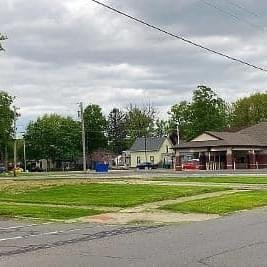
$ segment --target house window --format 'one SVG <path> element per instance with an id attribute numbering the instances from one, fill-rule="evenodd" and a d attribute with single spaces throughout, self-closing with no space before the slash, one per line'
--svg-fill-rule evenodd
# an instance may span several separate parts
<path id="1" fill-rule="evenodd" d="M 170 152 L 169 151 L 168 144 L 166 147 L 166 153 Z"/>
<path id="2" fill-rule="evenodd" d="M 154 163 L 154 156 L 150 156 L 150 161 L 153 165 Z"/>
<path id="3" fill-rule="evenodd" d="M 141 162 L 141 160 L 139 156 L 137 158 L 137 164 L 140 164 Z"/>

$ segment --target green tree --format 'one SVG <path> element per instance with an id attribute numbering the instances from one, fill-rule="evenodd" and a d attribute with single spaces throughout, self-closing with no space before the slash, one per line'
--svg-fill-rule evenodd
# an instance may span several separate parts
<path id="1" fill-rule="evenodd" d="M 267 93 L 255 93 L 248 97 L 245 97 L 240 99 L 236 101 L 233 105 L 232 119 L 231 126 L 239 128 L 249 126 L 267 120 Z"/>
<path id="2" fill-rule="evenodd" d="M 25 138 L 26 142 L 27 155 L 28 159 L 38 160 L 41 159 L 50 159 L 54 161 L 61 161 L 72 160 L 79 156 L 81 152 L 81 128 L 80 123 L 75 121 L 69 117 L 64 117 L 54 114 L 50 115 L 45 115 L 39 118 L 34 122 L 30 122 L 26 130 Z"/>
<path id="3" fill-rule="evenodd" d="M 181 138 L 186 139 L 190 139 L 191 135 L 191 127 L 192 119 L 193 115 L 192 114 L 191 103 L 190 103 L 186 101 L 181 101 L 180 103 L 175 105 L 171 107 L 171 112 L 169 112 L 169 115 L 171 115 L 170 124 L 171 129 L 176 129 L 178 124 L 179 125 L 180 135 Z"/>
<path id="4" fill-rule="evenodd" d="M 170 122 L 165 120 L 161 119 L 158 118 L 155 122 L 154 135 L 160 137 L 167 136 L 174 130 L 172 129 L 171 128 Z"/>
<path id="5" fill-rule="evenodd" d="M 12 138 L 13 130 L 12 126 L 14 119 L 14 113 L 11 108 L 12 103 L 13 105 L 14 98 L 7 93 L 3 91 L 0 91 L 0 154 L 1 152 L 0 158 L 6 158 L 6 153 L 8 149 L 8 144 Z"/>
<path id="6" fill-rule="evenodd" d="M 211 130 L 215 131 L 219 131 L 224 129 L 229 126 L 229 107 L 226 102 L 215 93 L 212 89 L 205 86 L 198 86 L 198 89 L 193 92 L 192 102 L 183 101 L 180 103 L 172 107 L 170 112 L 172 124 L 173 125 L 178 123 L 180 129 L 181 137 L 188 140 L 193 138 L 205 131 Z"/>
<path id="7" fill-rule="evenodd" d="M 98 105 L 90 104 L 92 105 L 88 105 L 84 111 L 85 130 L 86 136 L 86 144 L 87 152 L 90 154 L 100 148 L 106 148 L 107 146 L 107 139 L 106 134 L 107 122 L 105 117 L 102 112 L 102 110 Z"/>
<path id="8" fill-rule="evenodd" d="M 127 148 L 127 143 L 126 139 L 127 137 L 126 118 L 126 114 L 118 109 L 114 108 L 109 114 L 108 119 L 107 131 L 108 135 L 108 142 L 110 150 L 114 152 L 115 153 L 119 154 L 124 150 Z"/>
<path id="9" fill-rule="evenodd" d="M 134 141 L 138 137 L 148 136 L 153 133 L 155 120 L 156 116 L 156 111 L 152 105 L 148 105 L 141 107 L 139 107 L 135 105 L 130 104 L 127 109 L 126 117 L 127 133 L 129 146 L 131 146 Z"/>

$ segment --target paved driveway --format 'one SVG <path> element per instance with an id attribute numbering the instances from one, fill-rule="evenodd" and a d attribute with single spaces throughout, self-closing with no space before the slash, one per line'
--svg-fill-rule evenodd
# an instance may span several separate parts
<path id="1" fill-rule="evenodd" d="M 40 267 L 47 266 L 106 266 L 110 267 L 127 266 L 176 266 L 225 266 L 246 267 L 267 266 L 267 209 L 260 209 L 255 211 L 247 212 L 205 222 L 158 227 L 150 226 L 108 226 L 88 224 L 30 224 L 1 220 L 0 225 L 0 267 L 13 266 L 36 266 Z"/>

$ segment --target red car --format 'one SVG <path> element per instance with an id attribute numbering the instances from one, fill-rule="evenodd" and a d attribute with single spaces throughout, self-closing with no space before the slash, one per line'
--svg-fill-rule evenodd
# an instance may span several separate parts
<path id="1" fill-rule="evenodd" d="M 187 162 L 182 165 L 184 170 L 198 170 L 199 168 L 199 161 L 198 159 L 194 159 L 192 160 Z"/>

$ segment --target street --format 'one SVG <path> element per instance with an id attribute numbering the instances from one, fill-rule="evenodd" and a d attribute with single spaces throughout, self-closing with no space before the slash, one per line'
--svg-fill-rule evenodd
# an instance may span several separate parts
<path id="1" fill-rule="evenodd" d="M 254 266 L 267 266 L 267 209 L 265 208 L 224 217 L 204 222 L 165 226 L 119 225 L 75 224 L 41 223 L 29 223 L 7 220 L 0 220 L 0 265 L 4 267 L 23 266 L 105 266 L 200 266 Z"/>
<path id="2" fill-rule="evenodd" d="M 1 176 L 0 180 L 4 181 L 13 180 L 33 180 L 70 179 L 133 179 L 142 179 L 165 178 L 174 178 L 197 177 L 229 177 L 246 176 L 257 177 L 266 176 L 267 172 L 267 169 L 251 170 L 235 170 L 207 171 L 196 170 L 194 171 L 184 171 L 178 172 L 173 170 L 167 169 L 143 170 L 130 169 L 128 170 L 111 170 L 107 173 L 97 173 L 94 171 L 89 171 L 86 173 L 78 171 L 55 172 L 31 173 L 26 175 L 22 175 L 16 178 L 9 176 Z"/>

